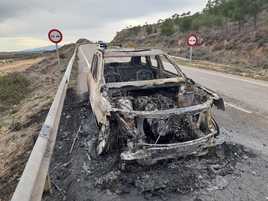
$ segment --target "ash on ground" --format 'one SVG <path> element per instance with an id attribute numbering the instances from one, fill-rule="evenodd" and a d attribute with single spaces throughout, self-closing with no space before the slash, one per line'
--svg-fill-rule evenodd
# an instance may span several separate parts
<path id="1" fill-rule="evenodd" d="M 135 162 L 127 163 L 120 161 L 119 152 L 110 153 L 100 157 L 93 157 L 94 141 L 98 132 L 96 121 L 92 113 L 88 102 L 80 103 L 76 102 L 77 98 L 72 90 L 69 90 L 62 115 L 60 126 L 52 162 L 50 169 L 50 174 L 52 182 L 52 192 L 44 195 L 44 201 L 66 200 L 71 201 L 97 201 L 126 200 L 132 201 L 141 200 L 191 200 L 195 201 L 216 200 L 264 200 L 268 198 L 267 188 L 268 174 L 268 167 L 267 158 L 255 154 L 250 150 L 240 145 L 225 143 L 210 150 L 208 155 L 200 157 L 187 157 L 174 160 L 163 160 L 152 166 L 144 166 L 140 165 Z"/>

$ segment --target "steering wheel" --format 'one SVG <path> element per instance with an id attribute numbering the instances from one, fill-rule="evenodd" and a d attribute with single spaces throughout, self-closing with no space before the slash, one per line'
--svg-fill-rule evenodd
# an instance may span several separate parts
<path id="1" fill-rule="evenodd" d="M 147 69 L 140 69 L 142 70 L 138 70 L 136 73 L 136 80 L 149 80 L 153 79 L 153 72 L 151 70 Z"/>

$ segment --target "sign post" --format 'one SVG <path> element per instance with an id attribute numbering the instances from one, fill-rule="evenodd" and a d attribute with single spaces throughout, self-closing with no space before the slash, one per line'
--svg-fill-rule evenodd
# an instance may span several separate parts
<path id="1" fill-rule="evenodd" d="M 192 62 L 192 56 L 193 48 L 194 47 L 190 46 L 190 62 Z"/>
<path id="2" fill-rule="evenodd" d="M 194 34 L 190 34 L 187 38 L 187 44 L 190 48 L 190 52 L 189 59 L 191 63 L 192 61 L 192 59 L 193 47 L 198 45 L 198 37 Z"/>
<path id="3" fill-rule="evenodd" d="M 48 37 L 51 42 L 54 43 L 55 43 L 56 47 L 56 48 L 58 63 L 60 66 L 60 59 L 58 47 L 58 43 L 60 43 L 62 41 L 63 37 L 62 32 L 57 29 L 51 29 L 48 33 Z"/>

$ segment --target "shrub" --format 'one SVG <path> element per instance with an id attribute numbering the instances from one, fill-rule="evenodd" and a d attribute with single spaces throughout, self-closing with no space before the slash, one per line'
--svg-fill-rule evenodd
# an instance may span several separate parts
<path id="1" fill-rule="evenodd" d="M 28 79 L 21 74 L 19 73 L 11 73 L 13 74 L 1 75 L 0 76 L 0 100 L 1 104 L 0 105 L 4 105 L 9 106 L 14 104 L 18 104 L 27 94 L 29 91 L 29 85 L 30 83 Z"/>
<path id="2" fill-rule="evenodd" d="M 136 26 L 134 27 L 133 27 L 129 29 L 129 33 L 133 36 L 139 35 L 138 34 L 141 30 L 141 26 Z"/>
<path id="3" fill-rule="evenodd" d="M 147 34 L 149 35 L 153 33 L 153 26 L 151 25 L 146 25 L 145 28 Z"/>
<path id="4" fill-rule="evenodd" d="M 173 21 L 170 19 L 165 20 L 163 23 L 162 23 L 160 28 L 161 30 L 161 34 L 164 35 L 169 36 L 173 34 L 174 32 L 175 34 L 175 29 Z"/>
<path id="5" fill-rule="evenodd" d="M 180 31 L 185 32 L 189 31 L 190 29 L 191 31 L 192 25 L 192 17 L 190 16 L 185 17 L 181 18 L 179 23 Z"/>
<path id="6" fill-rule="evenodd" d="M 202 14 L 204 15 L 200 15 L 192 20 L 192 28 L 193 30 L 197 30 L 201 27 L 220 26 L 224 25 L 223 24 L 223 20 L 224 20 L 223 16 L 217 15 L 219 16 L 208 14 Z"/>

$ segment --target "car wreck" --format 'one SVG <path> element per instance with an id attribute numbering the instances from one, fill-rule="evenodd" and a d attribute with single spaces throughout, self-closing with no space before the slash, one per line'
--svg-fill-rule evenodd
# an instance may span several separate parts
<path id="1" fill-rule="evenodd" d="M 177 65 L 170 57 L 160 50 L 154 49 L 121 49 L 115 49 L 97 50 L 93 57 L 91 68 L 88 77 L 89 96 L 92 109 L 96 117 L 97 122 L 99 126 L 99 132 L 96 143 L 96 152 L 100 155 L 115 149 L 120 149 L 122 160 L 127 161 L 135 160 L 140 161 L 155 161 L 168 158 L 174 158 L 189 155 L 198 155 L 204 153 L 208 147 L 215 146 L 220 131 L 211 111 L 214 105 L 219 109 L 224 110 L 224 104 L 223 99 L 214 92 L 196 83 L 185 75 Z"/>

